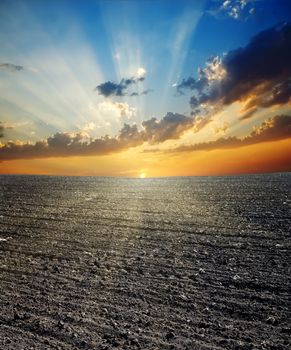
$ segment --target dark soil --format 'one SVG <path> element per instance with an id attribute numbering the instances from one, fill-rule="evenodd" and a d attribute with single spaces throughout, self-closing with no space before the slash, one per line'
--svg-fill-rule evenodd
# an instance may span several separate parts
<path id="1" fill-rule="evenodd" d="M 241 206 L 240 213 L 235 199 L 226 210 L 211 206 L 200 215 L 194 207 L 186 213 L 195 213 L 194 217 L 189 218 L 178 204 L 178 198 L 167 208 L 165 199 L 163 210 L 156 214 L 154 204 L 140 206 L 136 200 L 131 204 L 123 200 L 121 194 L 115 196 L 115 202 L 106 195 L 89 197 L 85 185 L 77 195 L 74 188 L 66 188 L 63 194 L 60 186 L 46 192 L 41 184 L 25 179 L 1 177 L 3 192 L 0 217 L 0 349 L 88 349 L 187 349 L 191 350 L 218 349 L 264 349 L 277 350 L 290 349 L 290 219 L 284 206 L 279 218 L 268 216 L 265 209 L 258 220 L 253 210 L 246 212 L 247 200 Z M 194 200 L 209 204 L 211 199 L 199 197 Z M 148 192 L 140 190 L 142 199 L 147 198 Z M 125 194 L 128 198 L 130 194 L 128 187 Z M 190 200 L 185 193 L 185 202 Z"/>

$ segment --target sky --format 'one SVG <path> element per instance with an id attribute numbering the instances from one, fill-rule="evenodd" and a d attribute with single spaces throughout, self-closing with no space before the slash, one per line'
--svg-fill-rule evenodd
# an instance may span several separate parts
<path id="1" fill-rule="evenodd" d="M 286 0 L 80 0 L 0 0 L 0 174 L 90 175 L 136 177 L 215 175 L 291 171 L 291 2 Z"/>

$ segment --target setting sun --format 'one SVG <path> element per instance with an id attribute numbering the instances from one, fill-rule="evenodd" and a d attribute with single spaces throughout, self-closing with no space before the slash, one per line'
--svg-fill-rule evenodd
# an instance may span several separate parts
<path id="1" fill-rule="evenodd" d="M 143 179 L 146 178 L 146 174 L 144 173 L 140 173 L 139 178 Z"/>

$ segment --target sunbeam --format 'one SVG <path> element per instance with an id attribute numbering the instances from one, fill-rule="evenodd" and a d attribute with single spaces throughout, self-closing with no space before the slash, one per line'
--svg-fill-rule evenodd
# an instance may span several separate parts
<path id="1" fill-rule="evenodd" d="M 1 172 L 5 172 L 11 161 L 20 160 L 18 173 L 26 172 L 21 159 L 37 163 L 42 159 L 64 157 L 63 170 L 67 174 L 66 167 L 76 174 L 101 174 L 95 167 L 102 167 L 102 174 L 115 175 L 129 174 L 134 177 L 170 174 L 176 174 L 176 167 L 183 174 L 201 174 L 202 164 L 205 172 L 215 173 L 212 168 L 205 165 L 203 159 L 215 160 L 217 174 L 249 168 L 247 157 L 241 157 L 242 167 L 217 164 L 214 151 L 223 150 L 226 160 L 231 150 L 246 147 L 245 152 L 255 153 L 262 144 L 279 143 L 285 156 L 285 140 L 289 140 L 290 100 L 290 23 L 287 5 L 270 2 L 270 8 L 277 8 L 273 17 L 265 16 L 266 23 L 257 22 L 258 14 L 269 13 L 260 3 L 226 1 L 220 7 L 216 1 L 155 1 L 151 0 L 131 1 L 95 0 L 84 4 L 76 0 L 68 7 L 68 1 L 47 3 L 40 1 L 11 1 L 3 0 L 0 5 L 0 38 L 1 42 L 0 65 L 0 152 Z M 70 157 L 77 157 L 80 168 L 71 165 Z M 97 156 L 88 168 L 87 161 L 80 158 Z M 112 156 L 115 163 L 110 166 L 105 160 Z M 168 158 L 179 157 L 176 166 Z M 270 171 L 278 165 L 269 163 Z M 196 161 L 189 163 L 188 156 Z M 184 164 L 190 164 L 189 172 Z M 282 163 L 282 170 L 288 165 Z"/>

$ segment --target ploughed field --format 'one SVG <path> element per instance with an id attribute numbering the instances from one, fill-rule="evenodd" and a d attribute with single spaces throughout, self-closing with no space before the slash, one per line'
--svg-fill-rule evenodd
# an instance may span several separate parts
<path id="1" fill-rule="evenodd" d="M 0 176 L 0 349 L 202 349 L 291 349 L 290 281 L 291 173 L 258 176 L 145 179 L 132 179 L 76 177 Z"/>

